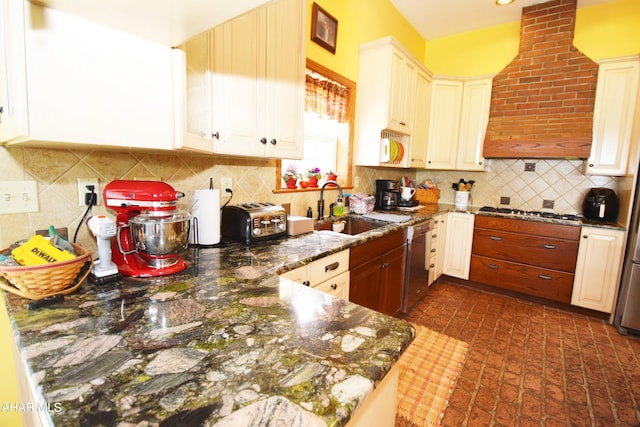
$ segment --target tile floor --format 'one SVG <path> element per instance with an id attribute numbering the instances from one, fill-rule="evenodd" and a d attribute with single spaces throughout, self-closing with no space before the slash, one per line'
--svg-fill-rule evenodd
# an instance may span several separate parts
<path id="1" fill-rule="evenodd" d="M 640 339 L 620 336 L 614 327 L 601 319 L 482 290 L 442 278 L 430 288 L 428 294 L 404 317 L 408 320 L 469 343 L 469 352 L 443 420 L 443 426 L 640 426 Z"/>

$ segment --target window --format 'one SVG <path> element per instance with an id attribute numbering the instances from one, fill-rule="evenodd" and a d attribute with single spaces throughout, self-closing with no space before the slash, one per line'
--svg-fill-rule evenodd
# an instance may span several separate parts
<path id="1" fill-rule="evenodd" d="M 308 94 L 312 86 L 307 85 L 307 96 L 305 100 L 305 109 L 318 111 L 329 110 L 328 114 L 320 114 L 309 111 L 305 111 L 304 152 L 304 158 L 300 160 L 291 160 L 285 159 L 277 161 L 276 168 L 276 191 L 284 190 L 285 185 L 281 175 L 290 165 L 294 165 L 299 173 L 305 178 L 308 170 L 316 167 L 320 168 L 322 175 L 332 170 L 339 174 L 339 181 L 342 186 L 347 188 L 352 186 L 352 154 L 353 124 L 355 100 L 355 83 L 324 67 L 311 60 L 307 60 L 308 79 L 326 80 L 332 88 L 339 91 L 341 99 L 333 98 L 330 90 L 316 100 L 312 100 Z M 299 188 L 289 191 L 305 191 Z M 328 118 L 327 115 L 332 115 L 337 119 Z M 324 105 L 315 105 L 316 101 Z"/>

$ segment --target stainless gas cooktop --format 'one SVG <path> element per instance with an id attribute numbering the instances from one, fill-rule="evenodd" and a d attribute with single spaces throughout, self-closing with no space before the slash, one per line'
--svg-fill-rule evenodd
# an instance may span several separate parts
<path id="1" fill-rule="evenodd" d="M 497 208 L 486 206 L 479 209 L 479 212 L 483 212 L 488 213 L 519 218 L 546 218 L 570 221 L 580 221 L 580 216 L 573 214 L 562 214 L 545 211 L 528 211 L 510 208 Z"/>

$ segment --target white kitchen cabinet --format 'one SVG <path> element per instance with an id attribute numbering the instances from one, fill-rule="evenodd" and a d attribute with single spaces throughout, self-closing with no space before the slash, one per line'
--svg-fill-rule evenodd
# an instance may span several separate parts
<path id="1" fill-rule="evenodd" d="M 27 133 L 26 90 L 24 59 L 24 22 L 23 2 L 12 0 L 0 0 L 0 144 Z"/>
<path id="2" fill-rule="evenodd" d="M 469 279 L 470 265 L 473 237 L 474 221 L 475 215 L 461 212 L 449 212 L 447 215 L 446 232 L 446 239 L 443 264 L 443 274 L 467 280 Z"/>
<path id="3" fill-rule="evenodd" d="M 141 37 L 145 39 L 168 47 L 177 46 L 200 33 L 223 23 L 250 10 L 265 4 L 273 0 L 245 0 L 223 1 L 178 0 L 115 0 L 38 0 L 34 2 L 87 20 Z"/>
<path id="4" fill-rule="evenodd" d="M 585 174 L 621 176 L 627 174 L 627 169 L 634 117 L 636 113 L 638 98 L 638 84 L 640 73 L 640 59 L 635 57 L 613 60 L 599 61 L 599 69 L 594 110 L 593 139 L 590 155 L 586 163 Z"/>
<path id="5" fill-rule="evenodd" d="M 435 243 L 435 257 L 434 276 L 434 280 L 437 280 L 443 273 L 445 250 L 447 226 L 447 213 L 442 213 L 434 216 L 433 221 L 434 226 L 432 232 L 432 249 L 434 248 L 433 243 Z"/>
<path id="6" fill-rule="evenodd" d="M 409 167 L 416 168 L 424 168 L 426 165 L 426 152 L 427 148 L 431 97 L 431 75 L 422 69 L 417 69 L 414 92 L 413 113 L 411 123 L 410 148 Z"/>
<path id="7" fill-rule="evenodd" d="M 13 74 L 11 84 L 19 85 L 10 92 L 10 101 L 11 113 L 19 124 L 20 136 L 9 143 L 53 146 L 62 144 L 165 149 L 172 149 L 174 141 L 173 62 L 172 49 L 51 9 L 45 8 L 20 0 L 3 0 L 3 11 L 9 5 L 12 21 L 5 38 L 14 46 L 16 40 L 24 39 L 24 43 L 16 48 L 22 52 L 12 52 L 13 58 L 23 58 L 21 75 Z"/>
<path id="8" fill-rule="evenodd" d="M 295 282 L 304 284 L 318 290 L 343 299 L 348 301 L 349 295 L 349 255 L 350 251 L 348 249 L 337 253 L 329 255 L 298 268 L 279 275 L 284 278 Z"/>
<path id="9" fill-rule="evenodd" d="M 483 145 L 489 113 L 492 79 L 484 77 L 480 78 L 469 79 L 435 78 L 432 82 L 432 87 L 429 126 L 427 149 L 426 169 L 463 170 L 484 170 L 484 160 L 482 156 Z"/>
<path id="10" fill-rule="evenodd" d="M 581 236 L 578 252 L 575 275 L 572 293 L 571 304 L 582 307 L 607 313 L 611 313 L 613 309 L 621 272 L 624 244 L 624 231 L 599 227 L 582 226 L 581 231 Z"/>
<path id="11" fill-rule="evenodd" d="M 410 54 L 398 41 L 391 37 L 386 37 L 360 46 L 358 94 L 356 102 L 355 155 L 355 164 L 363 166 L 409 167 L 414 162 L 419 165 L 422 161 L 421 147 L 413 148 L 413 132 L 419 133 L 415 140 L 419 144 L 427 125 L 425 115 L 429 108 L 428 99 L 430 92 L 431 73 Z M 380 145 L 383 134 L 385 138 L 389 136 L 401 143 L 405 154 L 396 161 L 381 160 Z M 416 154 L 416 161 L 409 161 Z"/>
<path id="12" fill-rule="evenodd" d="M 213 153 L 257 157 L 298 159 L 303 157 L 304 90 L 305 74 L 305 32 L 306 3 L 302 0 L 279 0 L 241 16 L 213 29 Z"/>

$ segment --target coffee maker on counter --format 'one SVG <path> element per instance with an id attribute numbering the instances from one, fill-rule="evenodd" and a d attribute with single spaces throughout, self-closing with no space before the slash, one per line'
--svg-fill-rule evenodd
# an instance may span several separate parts
<path id="1" fill-rule="evenodd" d="M 400 192 L 399 183 L 394 180 L 376 180 L 376 198 L 375 209 L 382 210 L 393 210 L 397 209 L 400 198 Z"/>

